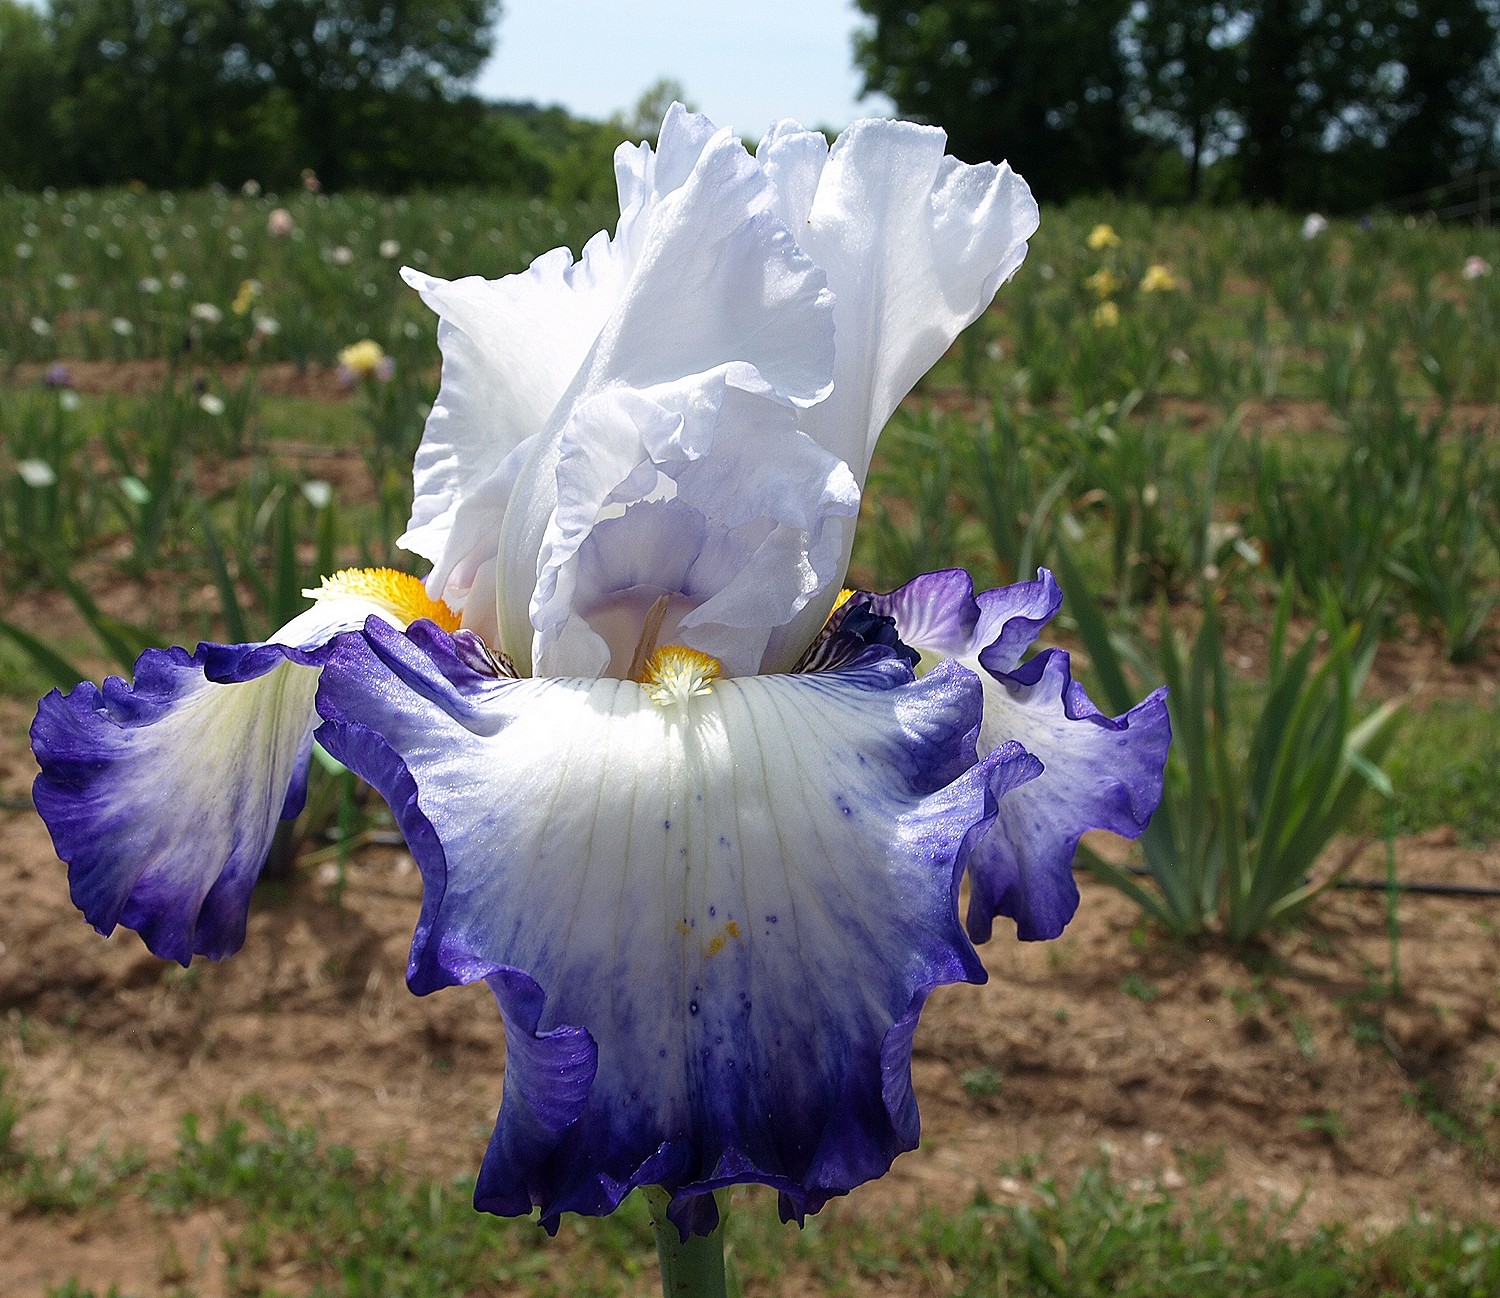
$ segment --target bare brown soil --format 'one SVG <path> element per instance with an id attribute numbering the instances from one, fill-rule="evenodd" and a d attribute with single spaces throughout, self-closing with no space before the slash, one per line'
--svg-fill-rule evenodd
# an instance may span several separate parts
<path id="1" fill-rule="evenodd" d="M 1291 396 L 1245 399 L 1234 406 L 1242 436 L 1260 438 L 1274 442 L 1294 442 L 1311 435 L 1331 435 L 1347 433 L 1350 421 L 1334 413 L 1322 399 Z M 1192 397 L 1160 394 L 1141 407 L 1160 421 L 1196 432 L 1223 428 L 1229 411 L 1223 403 Z M 913 409 L 929 409 L 942 414 L 958 414 L 978 423 L 991 417 L 995 398 L 960 387 L 923 385 L 906 402 Z M 1493 432 L 1497 429 L 1497 407 L 1488 403 L 1453 402 L 1446 411 L 1447 428 L 1483 427 Z M 1411 404 L 1424 421 L 1436 418 L 1443 413 L 1440 402 L 1429 400 Z"/>
<path id="2" fill-rule="evenodd" d="M 295 397 L 324 401 L 349 400 L 352 391 L 338 379 L 337 368 L 326 366 L 299 366 L 289 362 L 258 364 L 214 362 L 209 370 L 215 390 L 238 389 L 253 373 L 259 393 L 266 396 Z M 70 358 L 65 361 L 71 387 L 86 395 L 130 395 L 160 391 L 174 373 L 193 379 L 202 367 L 159 358 L 128 360 L 83 360 Z M 40 385 L 48 367 L 42 363 L 20 362 L 9 377 L 8 386 L 20 388 Z"/>
<path id="3" fill-rule="evenodd" d="M 1102 1160 L 1137 1188 L 1301 1206 L 1301 1226 L 1335 1218 L 1378 1229 L 1420 1212 L 1500 1219 L 1500 1167 L 1461 1144 L 1443 1139 L 1421 1108 L 1441 1105 L 1493 1143 L 1500 1135 L 1500 911 L 1495 902 L 1409 896 L 1400 901 L 1402 997 L 1381 997 L 1389 957 L 1381 896 L 1332 894 L 1304 927 L 1249 953 L 1176 945 L 1143 928 L 1130 904 L 1087 880 L 1079 918 L 1059 942 L 1026 946 L 1001 935 L 987 947 L 988 985 L 940 989 L 924 1014 L 914 1067 L 924 1120 L 924 1143 L 881 1181 L 858 1189 L 839 1210 L 878 1214 L 892 1207 L 963 1204 L 979 1191 L 1003 1200 L 1032 1193 L 1021 1167 L 1030 1158 L 1061 1179 Z M 196 963 L 188 973 L 152 958 L 130 932 L 100 939 L 73 910 L 44 826 L 20 801 L 34 769 L 20 739 L 30 709 L 0 704 L 0 888 L 0 1061 L 24 1110 L 16 1139 L 39 1149 L 141 1148 L 153 1160 L 169 1155 L 184 1114 L 233 1114 L 248 1096 L 266 1096 L 294 1120 L 312 1120 L 372 1162 L 391 1156 L 409 1170 L 446 1179 L 476 1170 L 499 1097 L 504 1043 L 494 1004 L 481 986 L 415 999 L 401 981 L 419 894 L 419 876 L 404 849 L 372 846 L 357 854 L 340 904 L 328 868 L 308 870 L 289 889 L 258 894 L 245 950 L 224 964 Z M 218 1293 L 226 1219 L 211 1211 L 173 1220 L 128 1199 L 108 1214 L 0 1214 L 0 1294 L 31 1295 L 76 1275 L 145 1295 L 183 1280 Z M 1442 832 L 1398 845 L 1404 879 L 1500 885 L 1500 851 L 1462 851 Z M 1380 874 L 1374 852 L 1353 873 Z"/>
<path id="4" fill-rule="evenodd" d="M 260 395 L 337 402 L 352 399 L 352 390 L 339 380 L 337 367 L 276 362 L 255 365 L 216 361 L 206 369 L 216 390 L 237 389 L 253 374 Z M 86 395 L 127 395 L 159 391 L 174 372 L 193 378 L 202 367 L 156 359 L 116 360 L 65 360 L 73 388 Z M 1344 424 L 1321 399 L 1286 396 L 1242 401 L 1238 407 L 1241 427 L 1245 432 L 1276 439 L 1343 430 Z M 1226 413 L 1221 404 L 1196 398 L 1165 395 L 1155 398 L 1151 408 L 1162 418 L 1197 431 L 1222 425 Z M 923 385 L 909 401 L 912 406 L 982 418 L 988 414 L 993 400 L 961 387 Z M 1447 417 L 1453 426 L 1494 425 L 1497 417 L 1493 404 L 1457 402 L 1450 407 Z M 17 363 L 5 385 L 15 389 L 40 385 L 48 366 L 33 362 Z M 1441 407 L 1435 400 L 1416 405 L 1423 418 L 1435 417 Z"/>
<path id="5" fill-rule="evenodd" d="M 1473 1146 L 1500 1147 L 1500 902 L 1407 895 L 1399 904 L 1402 996 L 1383 995 L 1390 960 L 1381 895 L 1337 892 L 1318 903 L 1306 925 L 1247 953 L 1173 943 L 1142 925 L 1130 903 L 1087 880 L 1079 917 L 1058 943 L 1023 946 L 1001 934 L 986 949 L 988 985 L 942 989 L 932 997 L 917 1038 L 914 1072 L 924 1120 L 923 1146 L 830 1213 L 963 1204 L 980 1191 L 1003 1201 L 1033 1194 L 1023 1168 L 1034 1161 L 1061 1181 L 1102 1160 L 1139 1190 L 1300 1206 L 1298 1229 L 1333 1219 L 1376 1230 L 1418 1212 L 1500 1220 L 1500 1165 Z M 371 1164 L 390 1158 L 414 1172 L 446 1179 L 476 1170 L 498 1103 L 505 1045 L 493 1001 L 482 987 L 417 999 L 401 983 L 421 886 L 409 856 L 398 847 L 369 847 L 355 856 L 341 903 L 326 868 L 307 869 L 290 888 L 258 894 L 245 950 L 224 964 L 197 962 L 189 972 L 153 959 L 130 932 L 100 939 L 74 911 L 45 829 L 24 802 L 35 770 L 24 740 L 31 707 L 0 697 L 0 1060 L 24 1112 L 15 1139 L 40 1150 L 141 1149 L 153 1161 L 170 1155 L 184 1114 L 235 1114 L 247 1096 L 264 1096 L 294 1120 L 312 1120 Z M 0 1295 L 33 1296 L 76 1275 L 103 1294 L 113 1282 L 130 1294 L 162 1294 L 183 1281 L 209 1297 L 225 1292 L 220 1242 L 235 1226 L 218 1211 L 171 1218 L 128 1196 L 106 1213 L 0 1213 Z M 1416 635 L 1382 646 L 1372 688 L 1387 697 L 1414 687 L 1477 698 L 1496 689 L 1500 660 L 1453 669 Z M 1500 886 L 1500 848 L 1466 851 L 1442 831 L 1397 844 L 1402 879 Z M 88 634 L 65 596 L 33 592 L 6 599 L 5 617 L 60 642 L 101 675 L 110 665 L 76 650 Z M 150 586 L 79 571 L 108 613 L 134 621 L 163 598 Z M 72 364 L 80 388 L 104 392 L 156 387 L 166 374 L 143 363 L 95 372 Z M 1262 668 L 1268 619 L 1248 613 L 1228 629 L 1240 670 Z M 357 494 L 362 465 L 330 455 L 305 466 Z M 285 392 L 327 400 L 341 395 L 328 373 L 304 380 L 289 372 Z M 218 596 L 210 587 L 186 594 L 181 613 L 212 612 Z M 1439 1110 L 1475 1136 L 1468 1144 L 1442 1136 L 1430 1115 Z M 1378 878 L 1384 864 L 1367 848 L 1352 875 Z M 274 1281 L 286 1293 L 305 1292 L 306 1281 L 291 1273 Z"/>

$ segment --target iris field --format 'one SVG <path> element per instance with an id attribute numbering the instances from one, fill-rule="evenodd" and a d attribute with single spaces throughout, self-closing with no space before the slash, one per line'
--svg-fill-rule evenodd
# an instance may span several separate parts
<path id="1" fill-rule="evenodd" d="M 1401 883 L 1401 837 L 1448 825 L 1470 847 L 1500 838 L 1500 698 L 1493 689 L 1500 615 L 1500 232 L 1387 217 L 1321 228 L 1280 212 L 1171 212 L 1081 203 L 1046 212 L 1021 273 L 920 386 L 883 439 L 868 486 L 852 576 L 878 590 L 934 567 L 964 565 L 983 588 L 1055 568 L 1069 593 L 1061 623 L 1099 705 L 1120 712 L 1147 687 L 1171 686 L 1175 740 L 1163 809 L 1128 863 L 1085 849 L 1082 862 L 1139 906 L 1146 941 L 1253 945 L 1316 908 L 1362 836 L 1388 840 L 1391 885 Z M 0 695 L 22 705 L 52 686 L 124 672 L 147 645 L 254 639 L 291 618 L 321 574 L 349 564 L 412 567 L 395 543 L 410 506 L 409 463 L 438 384 L 433 319 L 396 272 L 405 263 L 441 276 L 503 275 L 608 223 L 607 211 L 462 197 L 111 193 L 0 196 Z M 977 1203 L 961 1217 L 924 1216 L 896 1243 L 876 1229 L 834 1241 L 815 1226 L 789 1246 L 749 1223 L 735 1246 L 748 1291 L 774 1292 L 786 1266 L 836 1293 L 909 1272 L 939 1293 L 1484 1293 L 1497 1283 L 1493 1226 L 1411 1227 L 1356 1250 L 1334 1230 L 1289 1244 L 1270 1219 L 1141 1204 L 1103 1175 L 1045 1193 L 1034 1211 Z M 312 1249 L 336 1293 L 480 1292 L 498 1251 L 519 1291 L 564 1292 L 540 1250 L 492 1240 L 451 1186 L 375 1180 L 307 1133 L 273 1121 L 263 1138 L 230 1128 L 186 1139 L 170 1167 L 65 1162 L 11 1139 L 20 1112 L 0 1089 L 0 1198 L 33 1211 L 81 1211 L 98 1195 L 140 1194 L 169 1207 L 267 1195 L 259 1225 L 235 1245 L 243 1292 L 262 1292 L 256 1250 Z M 342 872 L 354 852 L 392 830 L 382 805 L 329 761 L 274 865 L 284 878 L 315 862 Z M 646 1237 L 639 1211 L 587 1228 L 600 1268 L 578 1292 L 611 1292 Z M 1500 1146 L 1500 1094 L 1492 1094 L 1446 1134 L 1491 1172 Z M 397 1219 L 419 1224 L 373 1249 L 353 1245 Z M 407 1258 L 409 1271 L 372 1272 L 376 1254 Z"/>
<path id="2" fill-rule="evenodd" d="M 1493 443 L 1500 366 L 1500 238 L 1492 231 L 1381 218 L 1305 236 L 1298 219 L 1240 210 L 1177 215 L 1081 205 L 1048 213 L 1017 280 L 924 383 L 880 444 L 854 574 L 879 589 L 929 567 L 966 565 L 982 585 L 1029 576 L 1039 564 L 1076 567 L 1110 626 L 1149 643 L 1116 646 L 1147 684 L 1172 669 L 1156 627 L 1163 608 L 1188 650 L 1207 608 L 1214 626 L 1267 622 L 1283 594 L 1291 616 L 1288 655 L 1312 622 L 1329 621 L 1458 669 L 1489 654 L 1500 590 L 1500 455 Z M 411 563 L 392 543 L 407 518 L 409 461 L 437 383 L 432 318 L 396 272 L 405 263 L 444 276 L 510 274 L 546 247 L 577 243 L 608 214 L 478 198 L 262 197 L 116 192 L 7 197 L 0 207 L 0 349 L 7 381 L 0 395 L 0 535 L 8 594 L 48 587 L 68 593 L 90 631 L 34 646 L 25 626 L 0 639 L 0 683 L 17 697 L 89 667 L 129 665 L 138 646 L 211 635 L 252 638 L 301 608 L 299 591 L 333 563 Z M 1398 830 L 1451 821 L 1468 840 L 1488 840 L 1493 814 L 1470 779 L 1497 751 L 1484 731 L 1418 699 L 1391 759 Z M 155 592 L 150 619 L 101 613 L 94 600 L 114 577 L 150 574 Z M 1219 687 L 1238 723 L 1257 717 L 1267 675 L 1230 666 Z M 342 350 L 368 338 L 385 353 L 389 376 L 333 374 Z M 1436 762 L 1409 757 L 1431 734 Z"/>

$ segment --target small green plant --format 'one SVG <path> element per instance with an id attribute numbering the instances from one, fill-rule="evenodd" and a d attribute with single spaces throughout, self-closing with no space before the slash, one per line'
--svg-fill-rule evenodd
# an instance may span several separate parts
<path id="1" fill-rule="evenodd" d="M 100 648 L 117 668 L 128 677 L 140 653 L 157 640 L 149 628 L 111 616 L 102 610 L 84 585 L 51 559 L 37 556 L 53 585 L 68 597 L 97 640 Z M 45 640 L 4 619 L 0 619 L 0 636 L 8 640 L 27 657 L 40 676 L 53 686 L 67 691 L 90 675 Z"/>
<path id="2" fill-rule="evenodd" d="M 1144 1004 L 1150 1004 L 1161 996 L 1160 988 L 1137 972 L 1131 971 L 1122 978 L 1120 984 L 1121 991 Z"/>
<path id="3" fill-rule="evenodd" d="M 1500 1284 L 1500 1236 L 1491 1222 L 1412 1221 L 1372 1236 L 1335 1226 L 1308 1231 L 1296 1222 L 1298 1204 L 1256 1210 L 1247 1205 L 1133 1192 L 1104 1166 L 1087 1167 L 1071 1185 L 1059 1184 L 1034 1152 L 996 1166 L 1028 1187 L 1024 1203 L 1000 1202 L 982 1192 L 961 1206 L 865 1217 L 842 1204 L 792 1232 L 761 1215 L 741 1214 L 731 1229 L 730 1251 L 736 1271 L 751 1292 L 847 1292 L 864 1286 L 924 1293 L 940 1275 L 942 1292 L 961 1294 L 1067 1295 L 1071 1298 L 1240 1298 L 1244 1294 L 1348 1295 L 1421 1294 L 1458 1298 L 1493 1293 Z M 175 1157 L 149 1170 L 123 1164 L 106 1193 L 133 1196 L 171 1219 L 214 1208 L 224 1223 L 218 1241 L 230 1293 L 281 1293 L 287 1263 L 297 1266 L 299 1290 L 367 1298 L 484 1293 L 591 1298 L 638 1292 L 651 1244 L 649 1222 L 638 1195 L 607 1219 L 566 1219 L 561 1235 L 562 1261 L 534 1224 L 473 1213 L 471 1180 L 417 1180 L 384 1159 L 373 1164 L 258 1105 L 253 1116 L 204 1127 L 186 1121 Z M 1224 1151 L 1178 1149 L 1175 1161 L 1190 1185 L 1202 1185 L 1221 1170 Z M 89 1276 L 52 1286 L 57 1298 L 124 1298 L 119 1286 Z M 96 1172 L 73 1175 L 71 1159 L 51 1159 L 51 1180 L 92 1187 L 79 1204 L 97 1204 L 103 1187 Z M 1306 1128 L 1338 1141 L 1344 1124 L 1337 1113 L 1308 1113 Z M 186 1276 L 174 1293 L 192 1293 Z"/>
<path id="4" fill-rule="evenodd" d="M 1332 1142 L 1337 1142 L 1347 1137 L 1347 1129 L 1340 1115 L 1335 1110 L 1318 1110 L 1299 1117 L 1297 1124 L 1299 1128 L 1306 1131 L 1320 1133 Z"/>
<path id="5" fill-rule="evenodd" d="M 958 442 L 959 453 L 967 458 L 962 467 L 971 507 L 983 525 L 1003 581 L 1028 580 L 1048 557 L 1054 525 L 1054 511 L 1073 474 L 1065 467 L 1046 480 L 1051 471 L 1043 464 L 1034 436 L 1027 436 L 1035 422 L 1023 424 L 1004 402 L 995 402 L 991 419 Z"/>
<path id="6" fill-rule="evenodd" d="M 101 1296 L 92 1288 L 85 1288 L 75 1279 L 71 1279 L 61 1286 L 49 1286 L 45 1293 L 47 1298 L 132 1298 L 114 1284 Z"/>
<path id="7" fill-rule="evenodd" d="M 1097 876 L 1117 887 L 1172 933 L 1187 936 L 1218 926 L 1232 941 L 1245 942 L 1276 921 L 1288 919 L 1326 888 L 1353 858 L 1314 879 L 1311 869 L 1332 837 L 1347 824 L 1395 737 L 1401 711 L 1396 703 L 1382 704 L 1360 719 L 1356 705 L 1378 641 L 1367 629 L 1346 625 L 1331 601 L 1324 606 L 1321 635 L 1309 634 L 1295 650 L 1288 647 L 1292 592 L 1284 586 L 1272 628 L 1268 676 L 1256 715 L 1240 718 L 1231 707 L 1231 683 L 1214 592 L 1205 590 L 1203 617 L 1186 653 L 1163 608 L 1156 643 L 1112 635 L 1099 606 L 1064 552 L 1062 567 L 1076 622 L 1104 695 L 1122 712 L 1127 705 L 1126 661 L 1150 684 L 1167 685 L 1174 738 L 1161 804 L 1141 842 L 1152 889 L 1084 847 L 1079 856 Z"/>
<path id="8" fill-rule="evenodd" d="M 980 1067 L 964 1071 L 960 1078 L 960 1084 L 968 1097 L 973 1100 L 993 1099 L 1001 1093 L 1003 1085 L 1000 1075 L 988 1067 Z"/>
<path id="9" fill-rule="evenodd" d="M 958 548 L 959 511 L 952 508 L 950 499 L 955 490 L 953 440 L 943 422 L 925 414 L 894 427 L 893 447 L 882 472 L 900 483 L 899 491 L 891 494 L 872 489 L 868 494 L 873 510 L 873 560 L 877 585 L 886 588 L 899 584 L 906 573 L 926 571 L 949 564 Z M 894 504 L 884 503 L 895 495 Z"/>
<path id="10" fill-rule="evenodd" d="M 1291 1018 L 1290 1025 L 1294 1040 L 1301 1055 L 1309 1061 L 1315 1060 L 1317 1054 L 1316 1039 L 1311 1027 L 1305 1018 L 1300 1015 L 1295 1015 Z"/>
<path id="11" fill-rule="evenodd" d="M 68 390 L 0 401 L 0 550 L 8 559 L 0 570 L 0 589 L 13 590 L 33 583 L 43 576 L 42 559 L 67 566 L 94 540 L 99 525 L 95 483 L 82 454 L 86 432 L 76 393 Z"/>
<path id="12" fill-rule="evenodd" d="M 0 1065 L 0 1171 L 7 1170 L 19 1163 L 23 1157 L 15 1142 L 15 1129 L 22 1115 L 20 1103 L 10 1092 L 8 1070 Z"/>
<path id="13" fill-rule="evenodd" d="M 1404 1098 L 1407 1106 L 1420 1113 L 1442 1138 L 1469 1151 L 1483 1162 L 1493 1164 L 1500 1155 L 1500 1125 L 1494 1105 L 1481 1107 L 1465 1101 L 1465 1097 L 1447 1093 L 1434 1079 L 1424 1078 Z"/>
<path id="14" fill-rule="evenodd" d="M 1493 577 L 1496 571 L 1496 539 L 1486 526 L 1500 472 L 1491 460 L 1484 429 L 1472 426 L 1460 435 L 1455 453 L 1444 457 L 1435 447 L 1429 454 L 1411 529 L 1401 537 L 1387 564 L 1392 574 L 1405 587 L 1415 611 L 1440 633 L 1444 657 L 1453 662 L 1472 661 L 1483 654 L 1488 620 L 1500 599 Z"/>
<path id="15" fill-rule="evenodd" d="M 1208 1150 L 1196 1150 L 1181 1146 L 1174 1146 L 1173 1151 L 1176 1162 L 1190 1186 L 1197 1187 L 1204 1185 L 1222 1170 L 1226 1160 L 1226 1153 L 1223 1145 L 1219 1144 Z"/>

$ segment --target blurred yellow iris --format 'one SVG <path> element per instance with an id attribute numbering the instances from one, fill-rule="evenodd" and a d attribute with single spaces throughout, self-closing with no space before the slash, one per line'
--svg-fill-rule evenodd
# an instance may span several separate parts
<path id="1" fill-rule="evenodd" d="M 350 373 L 360 377 L 371 377 L 377 375 L 386 359 L 386 354 L 378 343 L 369 339 L 364 339 L 341 350 L 338 357 L 340 365 Z"/>
<path id="2" fill-rule="evenodd" d="M 1152 264 L 1147 269 L 1139 286 L 1141 293 L 1174 292 L 1178 286 L 1178 281 L 1169 268 L 1161 264 Z"/>
<path id="3" fill-rule="evenodd" d="M 1097 223 L 1087 236 L 1087 245 L 1089 249 L 1096 252 L 1120 246 L 1121 239 L 1111 226 L 1106 223 Z"/>

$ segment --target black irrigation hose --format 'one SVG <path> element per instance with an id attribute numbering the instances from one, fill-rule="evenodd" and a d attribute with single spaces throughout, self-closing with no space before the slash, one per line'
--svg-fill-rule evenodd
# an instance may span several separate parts
<path id="1" fill-rule="evenodd" d="M 1500 898 L 1500 888 L 1467 885 L 1412 882 L 1408 883 L 1356 878 L 1336 880 L 1332 885 L 1333 889 L 1384 893 L 1392 891 L 1407 894 L 1483 899 Z M 405 841 L 397 832 L 376 830 L 367 835 L 366 843 L 390 846 L 401 846 Z M 34 807 L 30 797 L 0 797 L 0 810 L 29 810 Z M 1139 877 L 1150 877 L 1150 871 L 1142 867 L 1129 867 L 1129 873 Z M 335 835 L 324 835 L 333 842 Z M 1086 866 L 1074 867 L 1086 871 Z"/>
<path id="2" fill-rule="evenodd" d="M 1378 892 L 1414 893 L 1421 895 L 1448 896 L 1466 898 L 1500 898 L 1500 889 L 1471 885 L 1431 883 L 1389 883 L 1383 880 L 1363 879 L 1339 879 L 1330 886 L 1337 889 Z"/>

